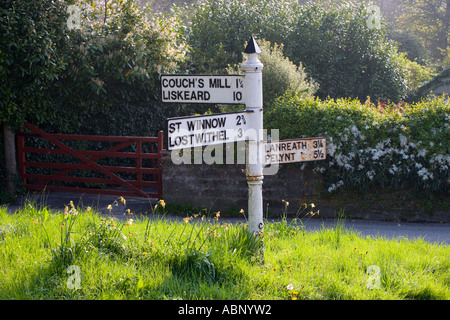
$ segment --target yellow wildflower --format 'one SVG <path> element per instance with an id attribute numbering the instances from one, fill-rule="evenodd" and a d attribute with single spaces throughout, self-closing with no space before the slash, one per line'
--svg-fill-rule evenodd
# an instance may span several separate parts
<path id="1" fill-rule="evenodd" d="M 313 203 L 311 203 L 311 208 L 315 208 L 315 204 Z"/>
<path id="2" fill-rule="evenodd" d="M 290 268 L 292 267 L 292 265 L 288 265 L 285 267 Z"/>
<path id="3" fill-rule="evenodd" d="M 182 220 L 186 223 L 189 223 L 189 218 L 185 218 Z"/>
<path id="4" fill-rule="evenodd" d="M 239 213 L 243 214 L 245 212 L 242 208 Z"/>
<path id="5" fill-rule="evenodd" d="M 121 195 L 120 200 L 122 203 L 122 204 L 126 205 L 126 201 Z"/>
<path id="6" fill-rule="evenodd" d="M 71 208 L 75 208 L 74 207 L 73 201 L 69 201 L 71 202 L 69 203 L 71 207 Z"/>
<path id="7" fill-rule="evenodd" d="M 93 209 L 89 206 L 86 208 L 87 212 L 89 212 Z"/>
<path id="8" fill-rule="evenodd" d="M 159 200 L 159 202 L 163 208 L 165 208 L 165 204 L 166 205 L 164 200 L 160 199 L 162 200 Z"/>
<path id="9" fill-rule="evenodd" d="M 108 208 L 106 209 L 111 211 L 112 209 L 112 205 L 110 204 L 106 207 Z"/>
<path id="10" fill-rule="evenodd" d="M 34 224 L 38 224 L 38 219 L 36 219 L 35 221 L 34 219 Z"/>

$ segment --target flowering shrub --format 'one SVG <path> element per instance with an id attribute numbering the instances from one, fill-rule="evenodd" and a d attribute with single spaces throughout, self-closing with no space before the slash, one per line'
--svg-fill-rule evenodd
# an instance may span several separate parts
<path id="1" fill-rule="evenodd" d="M 449 170 L 450 164 L 450 102 L 442 99 L 429 100 L 414 104 L 397 104 L 373 103 L 369 100 L 362 104 L 356 100 L 341 99 L 337 100 L 301 99 L 295 97 L 278 101 L 273 109 L 266 112 L 265 121 L 267 129 L 276 128 L 280 130 L 280 139 L 322 136 L 327 137 L 327 160 L 309 163 L 315 172 L 323 173 L 325 186 L 329 193 L 344 188 L 355 188 L 362 192 L 372 186 L 400 188 L 410 188 L 421 193 L 444 193 L 450 182 Z"/>

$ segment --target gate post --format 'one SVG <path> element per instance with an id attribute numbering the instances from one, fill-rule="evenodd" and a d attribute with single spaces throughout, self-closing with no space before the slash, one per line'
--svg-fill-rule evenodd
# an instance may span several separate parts
<path id="1" fill-rule="evenodd" d="M 160 199 L 157 200 L 159 200 L 163 199 L 163 195 L 162 194 L 163 190 L 162 181 L 162 157 L 164 156 L 163 151 L 165 150 L 163 145 L 164 141 L 164 135 L 163 131 L 159 131 L 157 136 L 158 140 L 157 145 L 158 158 L 157 162 L 158 172 L 158 194 Z"/>
<path id="2" fill-rule="evenodd" d="M 19 133 L 16 134 L 17 148 L 17 149 L 18 170 L 19 178 L 25 187 L 26 185 L 26 180 L 25 176 L 26 170 L 24 165 L 25 159 L 25 154 L 24 150 L 25 144 L 25 138 L 23 134 Z"/>

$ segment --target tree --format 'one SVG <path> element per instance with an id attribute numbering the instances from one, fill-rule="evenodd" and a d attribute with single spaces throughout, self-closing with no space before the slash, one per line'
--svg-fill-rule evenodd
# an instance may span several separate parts
<path id="1" fill-rule="evenodd" d="M 436 61 L 443 61 L 449 49 L 450 25 L 450 0 L 402 0 L 401 2 L 404 13 L 398 19 L 398 25 L 403 29 L 409 31 L 419 37 L 426 48 L 429 48 L 431 58 Z"/>
<path id="2" fill-rule="evenodd" d="M 82 0 L 74 3 L 81 9 L 81 19 L 80 28 L 70 31 L 70 42 L 63 55 L 67 65 L 61 75 L 52 98 L 57 106 L 52 118 L 48 119 L 53 130 L 67 130 L 69 126 L 74 130 L 82 130 L 87 134 L 114 134 L 137 135 L 142 134 L 137 129 L 145 126 L 140 124 L 143 119 L 133 118 L 138 114 L 142 114 L 140 108 L 145 107 L 148 113 L 160 113 L 158 109 L 160 98 L 159 74 L 177 72 L 184 61 L 187 48 L 184 42 L 182 29 L 179 19 L 173 16 L 151 16 L 149 7 L 140 7 L 137 1 L 105 0 L 92 1 Z M 134 126 L 135 132 L 124 132 L 130 126 Z M 125 123 L 124 118 L 134 123 Z M 156 129 L 154 124 L 150 129 Z M 145 121 L 151 117 L 146 116 Z"/>
<path id="3" fill-rule="evenodd" d="M 60 49 L 64 44 L 66 37 L 66 28 L 62 27 L 66 22 L 67 16 L 64 3 L 54 0 L 39 0 L 23 1 L 5 0 L 0 3 L 0 73 L 0 119 L 4 134 L 5 157 L 7 170 L 7 186 L 9 192 L 15 193 L 15 152 L 13 131 L 21 126 L 25 119 L 31 116 L 38 119 L 42 119 L 51 112 L 52 105 L 48 97 L 51 85 L 65 65 L 61 58 Z"/>
<path id="4" fill-rule="evenodd" d="M 373 7 L 366 3 L 354 4 L 344 2 L 333 4 L 309 3 L 302 6 L 296 14 L 296 19 L 289 37 L 285 45 L 285 54 L 295 63 L 302 63 L 309 75 L 319 83 L 318 97 L 323 98 L 334 98 L 345 97 L 358 98 L 363 101 L 370 95 L 373 99 L 384 98 L 396 101 L 401 99 L 406 95 L 407 86 L 404 69 L 399 60 L 395 43 L 387 38 L 384 20 L 379 16 L 374 16 Z M 373 22 L 374 17 L 377 21 Z"/>
<path id="5" fill-rule="evenodd" d="M 289 32 L 289 22 L 293 20 L 298 3 L 294 0 L 202 0 L 194 4 L 193 8 L 189 7 L 187 10 L 189 35 L 187 40 L 192 49 L 188 61 L 192 70 L 199 73 L 223 72 L 229 67 L 233 67 L 242 62 L 242 53 L 245 47 L 245 43 L 251 35 L 258 39 L 265 39 L 272 42 L 283 43 Z"/>
<path id="6" fill-rule="evenodd" d="M 313 97 L 318 88 L 317 84 L 313 81 L 309 80 L 305 71 L 302 65 L 298 66 L 284 56 L 283 52 L 284 46 L 261 39 L 257 42 L 262 52 L 258 57 L 264 66 L 263 77 L 264 106 L 266 110 L 271 108 L 276 100 L 281 97 L 293 96 L 295 95 L 304 98 Z M 231 69 L 227 70 L 231 73 L 242 73 L 244 61 L 237 70 Z"/>
<path id="7" fill-rule="evenodd" d="M 174 17 L 150 17 L 147 10 L 141 8 L 135 0 L 92 0 L 66 1 L 76 7 L 81 15 L 72 21 L 66 3 L 56 0 L 32 0 L 28 1 L 7 0 L 0 2 L 0 92 L 0 118 L 4 131 L 5 159 L 10 159 L 8 165 L 8 190 L 14 192 L 15 163 L 14 132 L 26 121 L 70 134 L 81 128 L 104 131 L 87 132 L 93 134 L 122 134 L 125 127 L 130 130 L 136 127 L 137 118 L 142 123 L 141 128 L 159 111 L 155 106 L 159 98 L 159 74 L 165 72 L 174 72 L 184 60 L 186 49 L 179 20 Z M 73 26 L 69 28 L 68 22 L 74 22 Z"/>
<path id="8" fill-rule="evenodd" d="M 298 66 L 302 64 L 308 75 L 319 84 L 318 97 L 323 98 L 350 97 L 365 100 L 369 95 L 373 98 L 386 98 L 397 101 L 405 97 L 407 86 L 404 71 L 394 42 L 387 39 L 384 20 L 377 17 L 380 21 L 374 24 L 370 20 L 373 16 L 373 7 L 366 3 L 354 4 L 350 2 L 305 3 L 301 4 L 293 0 L 276 1 L 272 0 L 203 0 L 194 6 L 194 10 L 190 15 L 189 35 L 188 42 L 192 48 L 189 58 L 192 70 L 196 72 L 223 72 L 229 66 L 233 66 L 241 62 L 244 43 L 252 35 L 256 38 L 284 45 L 284 55 Z"/>

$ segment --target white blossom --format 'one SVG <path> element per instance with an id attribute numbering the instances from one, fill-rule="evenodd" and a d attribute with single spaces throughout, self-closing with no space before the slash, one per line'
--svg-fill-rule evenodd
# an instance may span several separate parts
<path id="1" fill-rule="evenodd" d="M 375 171 L 373 170 L 369 171 L 366 173 L 366 174 L 369 179 L 369 180 L 373 180 L 373 179 L 375 175 Z"/>
<path id="2" fill-rule="evenodd" d="M 399 136 L 400 140 L 400 144 L 402 147 L 406 145 L 407 141 L 407 137 L 400 134 Z"/>

